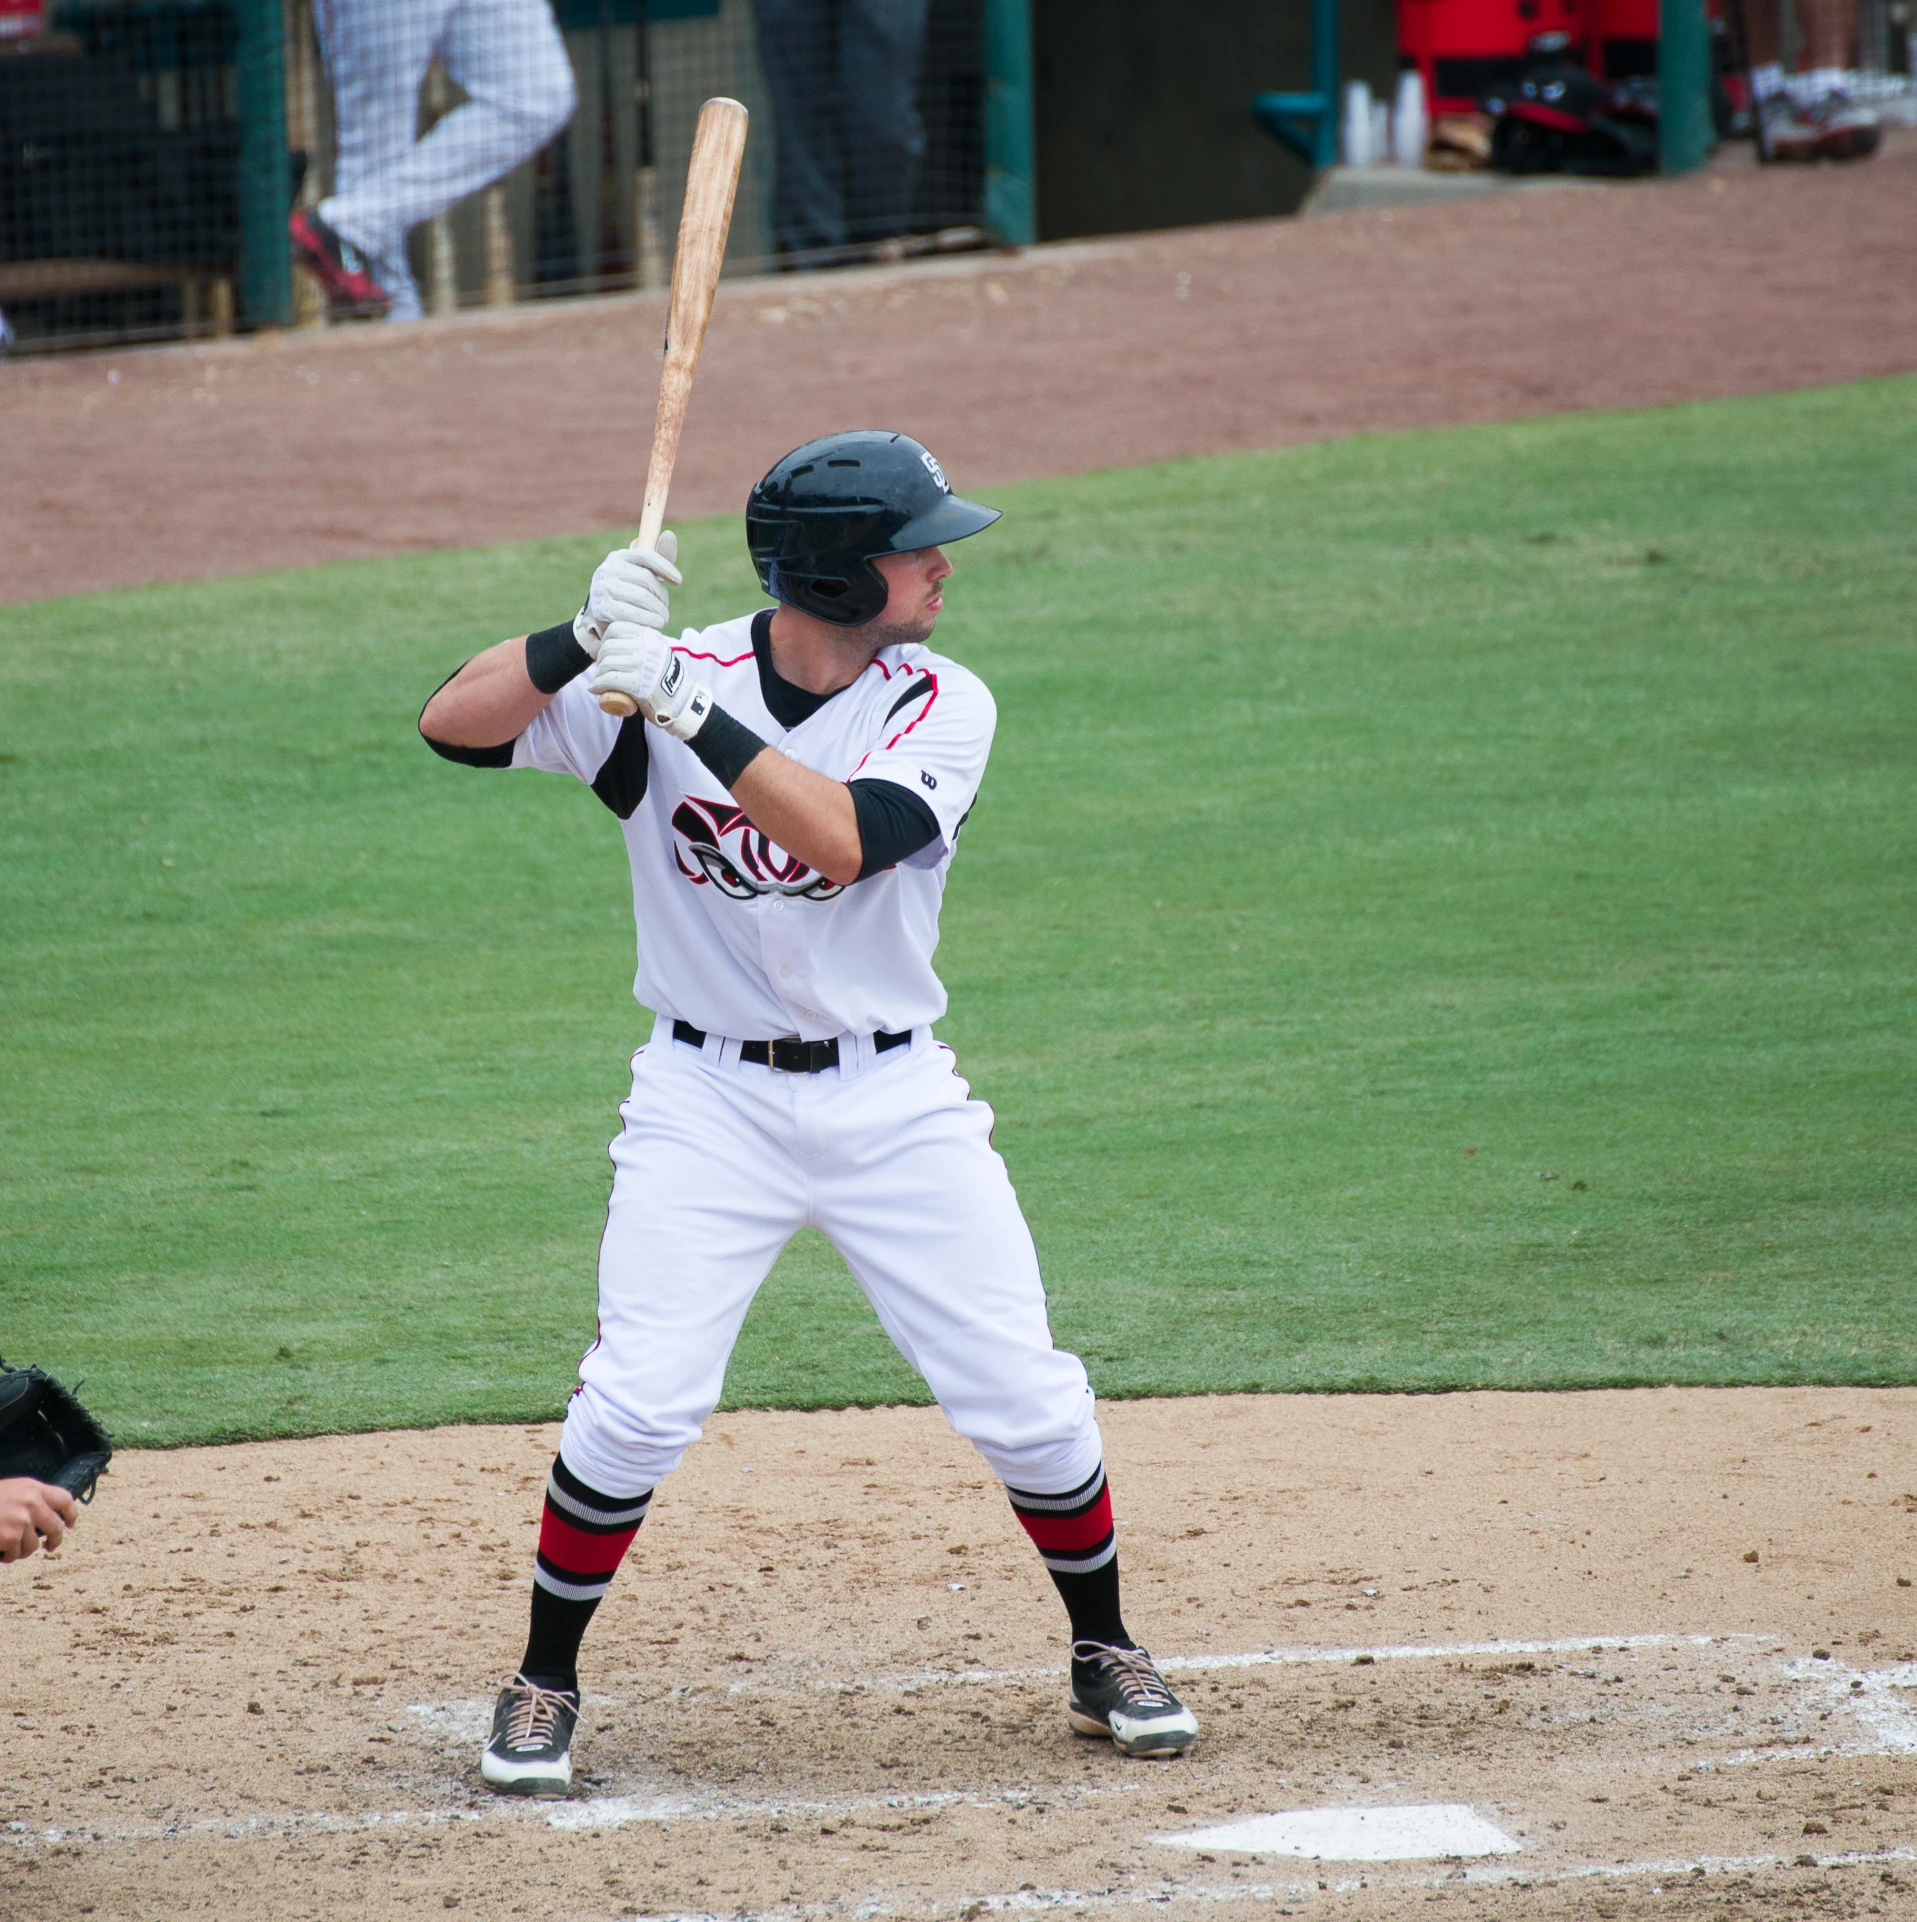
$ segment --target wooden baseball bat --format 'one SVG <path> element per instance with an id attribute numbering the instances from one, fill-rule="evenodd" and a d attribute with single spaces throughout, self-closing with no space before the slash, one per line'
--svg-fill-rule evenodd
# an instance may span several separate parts
<path id="1" fill-rule="evenodd" d="M 663 525 L 667 496 L 693 380 L 721 268 L 747 132 L 748 110 L 737 100 L 719 96 L 703 103 L 696 126 L 672 273 L 665 352 L 642 518 L 633 548 L 655 548 Z M 622 718 L 636 712 L 636 704 L 623 694 L 611 690 L 600 696 L 601 709 Z"/>

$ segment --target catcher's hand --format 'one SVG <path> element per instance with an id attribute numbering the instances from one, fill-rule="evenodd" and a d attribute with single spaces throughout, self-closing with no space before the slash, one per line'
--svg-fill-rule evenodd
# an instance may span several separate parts
<path id="1" fill-rule="evenodd" d="M 63 1491 L 81 1501 L 90 1501 L 99 1476 L 106 1470 L 113 1448 L 105 1429 L 62 1384 L 38 1368 L 10 1369 L 0 1360 L 0 1479 L 25 1477 Z"/>
<path id="2" fill-rule="evenodd" d="M 28 1477 L 0 1480 L 0 1563 L 10 1563 L 30 1556 L 43 1546 L 49 1551 L 59 1549 L 67 1530 L 78 1521 L 78 1505 L 67 1491 Z"/>

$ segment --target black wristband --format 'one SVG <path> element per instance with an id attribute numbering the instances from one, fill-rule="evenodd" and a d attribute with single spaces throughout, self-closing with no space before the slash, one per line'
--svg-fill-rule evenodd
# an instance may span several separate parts
<path id="1" fill-rule="evenodd" d="M 698 759 L 729 791 L 746 768 L 768 745 L 760 736 L 715 703 L 698 732 L 687 744 Z"/>
<path id="2" fill-rule="evenodd" d="M 592 665 L 592 659 L 577 642 L 571 620 L 527 636 L 525 646 L 527 676 L 538 690 L 548 695 L 555 694 Z"/>

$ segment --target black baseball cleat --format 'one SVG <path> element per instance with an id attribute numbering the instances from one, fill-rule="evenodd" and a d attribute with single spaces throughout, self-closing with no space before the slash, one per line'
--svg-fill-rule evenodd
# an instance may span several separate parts
<path id="1" fill-rule="evenodd" d="M 1073 1729 L 1081 1735 L 1110 1739 L 1122 1754 L 1143 1760 L 1179 1757 L 1194 1745 L 1198 1730 L 1196 1716 L 1176 1698 L 1144 1649 L 1122 1648 L 1081 1640 L 1072 1644 L 1072 1696 L 1067 1712 Z"/>
<path id="2" fill-rule="evenodd" d="M 539 1797 L 564 1797 L 571 1781 L 571 1742 L 580 1711 L 577 1693 L 544 1688 L 521 1674 L 498 1694 L 490 1738 L 482 1758 L 482 1777 L 496 1792 Z"/>

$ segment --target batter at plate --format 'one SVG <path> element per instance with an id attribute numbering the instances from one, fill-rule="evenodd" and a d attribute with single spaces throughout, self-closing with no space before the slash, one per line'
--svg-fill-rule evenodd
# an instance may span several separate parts
<path id="1" fill-rule="evenodd" d="M 503 1793 L 562 1795 L 570 1782 L 582 1637 L 662 1482 L 701 1434 L 751 1300 L 793 1233 L 814 1226 L 838 1249 L 893 1342 L 999 1478 L 1063 1599 L 1072 1630 L 1070 1726 L 1136 1757 L 1171 1757 L 1190 1749 L 1198 1727 L 1123 1622 L 1113 1518 L 1092 1394 L 1080 1359 L 1053 1346 L 1034 1244 L 991 1136 L 992 1119 L 932 1030 L 948 1003 L 933 966 L 944 882 L 984 775 L 997 716 L 983 681 L 929 646 L 952 567 L 943 549 L 988 527 L 999 514 L 953 494 L 936 459 L 903 434 L 858 430 L 811 442 L 782 459 L 751 492 L 747 542 L 771 607 L 667 640 L 677 543 L 608 555 L 575 619 L 477 655 L 427 701 L 420 731 L 449 761 L 568 774 L 586 783 L 622 823 L 635 896 L 638 1000 L 657 1013 L 611 1148 L 614 1178 L 598 1266 L 599 1335 L 583 1358 L 545 1495 L 527 1644 L 515 1675 L 499 1694 L 482 1774 Z M 600 709 L 607 692 L 639 705 L 623 722 Z"/>

